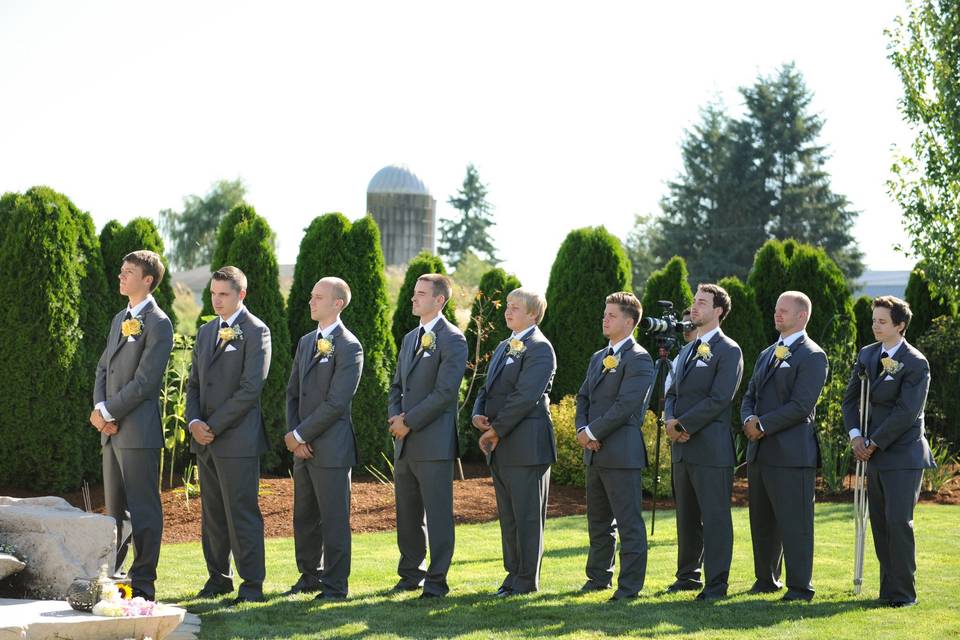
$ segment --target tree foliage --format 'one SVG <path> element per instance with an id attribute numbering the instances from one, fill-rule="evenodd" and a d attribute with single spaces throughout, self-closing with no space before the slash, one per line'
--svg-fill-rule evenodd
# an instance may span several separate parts
<path id="1" fill-rule="evenodd" d="M 217 264 L 211 253 L 219 225 L 226 214 L 237 205 L 243 203 L 246 192 L 246 188 L 241 179 L 235 180 L 221 180 L 212 184 L 210 190 L 205 196 L 189 195 L 184 198 L 182 211 L 166 209 L 160 211 L 161 228 L 171 245 L 170 258 L 173 264 L 181 269 L 191 269 L 207 264 Z"/>
<path id="2" fill-rule="evenodd" d="M 442 260 L 437 256 L 428 252 L 424 251 L 413 258 L 408 264 L 403 283 L 400 288 L 392 320 L 391 331 L 395 346 L 395 352 L 399 353 L 404 336 L 419 325 L 419 319 L 411 314 L 411 301 L 417 280 L 422 275 L 432 273 L 447 274 Z M 447 302 L 443 310 L 444 317 L 453 324 L 457 324 L 453 300 Z"/>
<path id="3" fill-rule="evenodd" d="M 460 212 L 460 219 L 442 219 L 440 226 L 441 237 L 439 253 L 447 259 L 449 264 L 454 266 L 458 265 L 466 252 L 471 251 L 493 266 L 500 262 L 496 255 L 496 249 L 489 236 L 489 228 L 495 224 L 492 218 L 492 206 L 486 198 L 488 191 L 487 186 L 481 182 L 477 168 L 472 163 L 467 166 L 466 175 L 463 183 L 457 194 L 448 198 L 448 203 Z"/>

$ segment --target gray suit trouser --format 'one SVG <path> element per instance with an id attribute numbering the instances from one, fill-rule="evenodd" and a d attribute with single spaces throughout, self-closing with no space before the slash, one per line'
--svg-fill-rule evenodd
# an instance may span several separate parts
<path id="1" fill-rule="evenodd" d="M 868 488 L 867 493 L 871 526 L 875 549 L 880 566 L 880 599 L 892 602 L 916 602 L 915 576 L 916 568 L 913 512 L 920 493 L 923 469 L 879 470 L 868 464 Z"/>
<path id="2" fill-rule="evenodd" d="M 678 550 L 677 581 L 703 585 L 701 563 L 706 575 L 705 593 L 712 595 L 726 595 L 733 548 L 733 530 L 730 504 L 732 495 L 733 467 L 712 467 L 680 461 L 672 464 L 672 480 L 676 503 L 676 519 L 678 538 Z"/>
<path id="3" fill-rule="evenodd" d="M 351 564 L 351 540 L 350 517 L 351 493 L 351 468 L 319 467 L 308 461 L 296 459 L 293 466 L 294 494 L 294 537 L 296 562 L 304 586 L 319 585 L 325 594 L 335 596 L 347 596 Z"/>
<path id="4" fill-rule="evenodd" d="M 258 502 L 259 478 L 259 457 L 241 457 L 217 458 L 208 448 L 197 454 L 201 490 L 202 516 L 201 526 L 203 551 L 209 576 L 206 586 L 214 589 L 233 588 L 230 560 L 231 553 L 238 572 L 243 581 L 238 591 L 239 596 L 262 596 L 262 584 L 265 578 L 264 525 Z"/>
<path id="5" fill-rule="evenodd" d="M 586 476 L 587 516 L 590 546 L 586 567 L 586 574 L 590 582 L 597 587 L 611 586 L 615 561 L 617 534 L 620 539 L 620 569 L 617 592 L 629 595 L 638 593 L 644 585 L 648 551 L 645 526 L 642 516 L 642 469 L 617 469 L 586 465 Z"/>
<path id="6" fill-rule="evenodd" d="M 748 488 L 749 515 L 757 586 L 768 589 L 779 589 L 782 565 L 785 559 L 787 574 L 786 584 L 790 592 L 813 595 L 812 577 L 814 542 L 814 506 L 816 469 L 812 467 L 781 467 L 751 463 L 748 470 Z"/>
<path id="7" fill-rule="evenodd" d="M 117 548 L 116 571 L 121 568 L 129 548 L 130 538 L 123 535 L 124 521 L 128 518 L 131 524 L 134 559 L 128 573 L 132 586 L 143 591 L 152 598 L 156 595 L 154 585 L 159 557 L 163 527 L 163 516 L 159 488 L 159 449 L 134 449 L 116 448 L 109 439 L 102 447 L 102 464 L 106 513 L 115 519 L 117 526 Z"/>
<path id="8" fill-rule="evenodd" d="M 508 573 L 501 586 L 516 593 L 525 593 L 539 590 L 540 570 L 544 549 L 544 533 L 549 487 L 550 465 L 510 466 L 498 465 L 494 452 L 491 468 L 500 525 L 504 568 Z"/>
<path id="9" fill-rule="evenodd" d="M 397 522 L 397 537 L 400 554 L 398 569 L 401 584 L 406 587 L 414 587 L 423 583 L 423 592 L 444 596 L 449 590 L 446 577 L 453 557 L 455 538 L 453 510 L 453 482 L 454 460 L 409 461 L 401 456 L 396 462 L 394 470 Z M 430 563 L 428 568 L 425 563 L 428 540 L 430 552 Z"/>

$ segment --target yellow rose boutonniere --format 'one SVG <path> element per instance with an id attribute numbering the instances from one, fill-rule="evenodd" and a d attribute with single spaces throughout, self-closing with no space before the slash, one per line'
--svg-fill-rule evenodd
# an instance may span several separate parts
<path id="1" fill-rule="evenodd" d="M 787 346 L 783 345 L 779 345 L 775 348 L 774 355 L 775 359 L 781 362 L 789 359 L 792 354 L 790 350 Z"/>
<path id="2" fill-rule="evenodd" d="M 315 357 L 324 358 L 331 356 L 334 352 L 334 346 L 332 341 L 326 338 L 321 338 L 317 340 L 316 348 L 317 352 Z"/>
<path id="3" fill-rule="evenodd" d="M 712 357 L 712 352 L 708 343 L 704 342 L 698 346 L 697 351 L 697 357 L 705 362 L 709 362 Z"/>
<path id="4" fill-rule="evenodd" d="M 903 368 L 904 364 L 889 357 L 881 359 L 881 363 L 884 374 L 892 376 L 899 372 Z"/>
<path id="5" fill-rule="evenodd" d="M 237 326 L 233 327 L 221 328 L 218 333 L 218 339 L 221 343 L 221 348 L 224 348 L 229 343 L 233 341 L 239 341 L 243 339 L 243 331 Z"/>
<path id="6" fill-rule="evenodd" d="M 509 343 L 508 356 L 512 357 L 516 359 L 522 356 L 526 349 L 526 345 L 522 341 L 518 339 L 511 339 Z"/>
<path id="7" fill-rule="evenodd" d="M 614 355 L 608 355 L 604 357 L 602 362 L 604 371 L 604 373 L 615 370 L 620 362 L 620 354 Z"/>
<path id="8" fill-rule="evenodd" d="M 430 351 L 432 352 L 436 347 L 436 334 L 432 331 L 428 331 L 424 333 L 421 339 L 420 346 L 420 350 Z"/>
<path id="9" fill-rule="evenodd" d="M 122 336 L 125 337 L 138 336 L 142 334 L 143 328 L 143 321 L 139 316 L 122 322 L 121 329 Z"/>

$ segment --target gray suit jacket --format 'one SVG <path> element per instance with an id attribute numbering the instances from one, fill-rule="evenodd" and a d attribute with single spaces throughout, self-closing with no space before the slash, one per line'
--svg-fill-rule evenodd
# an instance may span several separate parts
<path id="1" fill-rule="evenodd" d="M 452 460 L 458 454 L 457 413 L 460 385 L 466 368 L 467 348 L 465 337 L 459 329 L 442 316 L 432 329 L 436 336 L 436 346 L 430 351 L 418 350 L 417 338 L 419 326 L 407 334 L 403 340 L 394 377 L 389 392 L 389 416 L 406 413 L 405 421 L 412 431 L 403 440 L 395 440 L 395 458 L 405 455 L 407 460 L 417 461 L 436 460 Z"/>
<path id="2" fill-rule="evenodd" d="M 625 469 L 642 469 L 648 464 L 642 431 L 642 426 L 646 408 L 645 402 L 654 377 L 654 366 L 650 355 L 631 338 L 619 349 L 620 363 L 615 369 L 604 372 L 602 363 L 608 348 L 598 351 L 591 357 L 586 376 L 577 395 L 575 424 L 578 430 L 589 426 L 591 433 L 602 443 L 599 451 L 584 450 L 584 464 L 602 467 Z"/>
<path id="3" fill-rule="evenodd" d="M 879 447 L 870 459 L 870 464 L 881 470 L 931 468 L 935 466 L 925 435 L 924 422 L 924 408 L 930 381 L 929 364 L 923 355 L 905 340 L 893 358 L 904 366 L 894 375 L 878 374 L 882 344 L 876 343 L 866 346 L 860 352 L 845 393 L 842 406 L 844 420 L 847 430 L 860 427 L 860 380 L 858 374 L 861 363 L 865 365 L 870 383 L 870 418 L 867 437 Z"/>
<path id="4" fill-rule="evenodd" d="M 318 331 L 313 331 L 303 336 L 298 343 L 286 394 L 287 431 L 297 430 L 302 439 L 312 445 L 315 454 L 306 463 L 322 467 L 350 467 L 358 464 L 356 439 L 352 421 L 351 404 L 360 380 L 363 364 L 362 346 L 355 336 L 341 324 L 329 335 L 334 347 L 332 355 L 322 359 L 316 352 Z"/>
<path id="5" fill-rule="evenodd" d="M 199 328 L 192 358 L 192 365 L 187 387 L 186 420 L 188 424 L 196 418 L 205 421 L 216 435 L 214 441 L 205 447 L 191 438 L 191 451 L 197 453 L 208 447 L 217 457 L 244 457 L 259 456 L 269 449 L 264 430 L 260 397 L 269 371 L 271 352 L 271 337 L 268 327 L 245 308 L 232 325 L 243 331 L 243 338 L 229 343 L 235 350 L 227 350 L 227 344 L 216 348 L 220 318 L 215 318 Z"/>
<path id="6" fill-rule="evenodd" d="M 509 339 L 500 343 L 492 356 L 485 384 L 481 387 L 474 405 L 472 415 L 486 415 L 500 440 L 492 455 L 500 465 L 512 466 L 552 464 L 557 460 L 555 435 L 549 408 L 549 394 L 556 369 L 556 359 L 552 345 L 536 326 L 522 340 L 526 348 L 519 357 L 508 363 Z"/>
<path id="7" fill-rule="evenodd" d="M 94 393 L 94 405 L 104 401 L 107 410 L 117 422 L 118 432 L 112 436 L 101 434 L 101 445 L 110 441 L 116 448 L 163 448 L 163 438 L 159 400 L 165 370 L 173 345 L 173 330 L 169 317 L 153 302 L 149 302 L 138 316 L 143 322 L 142 333 L 131 342 L 121 338 L 121 325 L 127 309 L 122 310 L 113 318 L 106 345 L 97 366 Z"/>
<path id="8" fill-rule="evenodd" d="M 816 434 L 815 409 L 827 377 L 828 365 L 826 354 L 809 336 L 804 335 L 790 346 L 791 356 L 782 364 L 767 368 L 776 344 L 765 349 L 758 358 L 741 407 L 741 421 L 753 415 L 757 415 L 766 435 L 758 441 L 749 442 L 746 457 L 746 462 L 785 467 L 819 467 L 819 447 Z"/>
<path id="9" fill-rule="evenodd" d="M 730 421 L 732 403 L 740 383 L 743 371 L 743 361 L 740 346 L 719 330 L 708 342 L 712 355 L 708 362 L 695 356 L 688 366 L 684 365 L 696 342 L 691 342 L 681 350 L 678 360 L 679 371 L 675 371 L 665 399 L 665 419 L 676 418 L 691 437 L 684 443 L 672 442 L 672 458 L 674 462 L 684 461 L 704 466 L 731 467 L 736 465 Z"/>

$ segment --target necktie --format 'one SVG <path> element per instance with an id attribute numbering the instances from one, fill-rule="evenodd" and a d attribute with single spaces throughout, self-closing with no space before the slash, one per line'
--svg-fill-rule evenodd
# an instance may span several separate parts
<path id="1" fill-rule="evenodd" d="M 222 321 L 220 325 L 221 330 L 229 327 L 229 325 L 226 321 Z M 220 348 L 222 342 L 219 338 L 219 335 L 215 347 L 215 351 Z"/>
<path id="2" fill-rule="evenodd" d="M 777 365 L 778 361 L 776 357 L 776 348 L 771 356 L 770 363 L 769 361 L 768 369 L 775 367 Z M 778 343 L 777 347 L 781 347 L 784 346 L 784 342 L 781 339 Z"/>
<path id="3" fill-rule="evenodd" d="M 422 340 L 425 333 L 425 328 L 421 325 L 418 332 L 417 339 L 415 345 L 415 349 L 412 351 L 414 360 L 417 354 L 421 349 Z"/>
<path id="4" fill-rule="evenodd" d="M 125 321 L 124 322 L 132 319 L 132 315 L 129 309 L 125 313 L 123 321 Z M 121 342 L 125 340 L 125 337 L 123 336 L 123 332 L 121 329 L 120 336 L 118 342 Z"/>
<path id="5" fill-rule="evenodd" d="M 884 359 L 890 356 L 886 351 L 882 351 L 879 359 L 876 373 L 876 377 L 879 377 L 881 375 L 883 368 L 883 359 Z"/>

